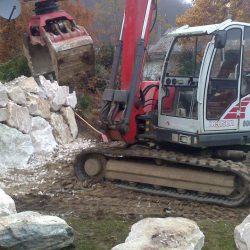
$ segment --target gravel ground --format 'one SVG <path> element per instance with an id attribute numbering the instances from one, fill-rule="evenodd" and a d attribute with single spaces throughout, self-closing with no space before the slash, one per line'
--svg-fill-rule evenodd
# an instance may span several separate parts
<path id="1" fill-rule="evenodd" d="M 102 217 L 109 214 L 121 215 L 130 218 L 138 218 L 148 216 L 181 216 L 197 220 L 207 219 L 216 220 L 241 220 L 247 216 L 250 212 L 250 205 L 234 209 L 188 201 L 179 200 L 166 197 L 154 196 L 131 191 L 124 190 L 116 187 L 111 183 L 101 183 L 89 188 L 84 188 L 81 182 L 76 179 L 73 168 L 73 162 L 76 154 L 80 152 L 82 149 L 95 146 L 96 142 L 91 140 L 87 140 L 82 138 L 68 145 L 58 147 L 54 153 L 49 155 L 34 155 L 25 169 L 9 169 L 5 174 L 0 176 L 0 186 L 10 195 L 14 198 L 18 211 L 31 210 L 54 214 L 83 216 L 88 217 Z"/>

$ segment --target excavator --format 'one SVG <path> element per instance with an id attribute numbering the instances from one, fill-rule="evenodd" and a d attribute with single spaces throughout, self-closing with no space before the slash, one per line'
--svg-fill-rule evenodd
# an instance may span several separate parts
<path id="1" fill-rule="evenodd" d="M 110 82 L 103 94 L 103 104 L 100 117 L 105 134 L 109 139 L 109 143 L 100 143 L 95 147 L 83 150 L 76 158 L 74 165 L 76 176 L 88 185 L 103 181 L 108 181 L 119 187 L 146 193 L 220 205 L 230 207 L 241 206 L 249 201 L 250 178 L 249 162 L 247 154 L 249 150 L 250 132 L 250 24 L 227 20 L 219 24 L 191 27 L 187 25 L 177 29 L 168 35 L 174 38 L 163 65 L 160 81 L 142 81 L 142 74 L 146 51 L 157 5 L 157 0 L 126 0 L 125 12 L 119 41 L 115 52 Z"/>
<path id="2" fill-rule="evenodd" d="M 39 75 L 43 75 L 50 80 L 57 80 L 60 85 L 68 85 L 73 88 L 76 84 L 87 82 L 89 77 L 94 76 L 95 72 L 95 59 L 92 39 L 84 27 L 77 25 L 74 19 L 69 14 L 62 10 L 59 10 L 58 1 L 60 0 L 40 0 L 35 2 L 35 15 L 30 18 L 27 31 L 24 35 L 24 41 L 23 43 L 24 53 L 28 61 L 29 67 L 35 79 L 39 79 Z M 30 0 L 26 0 L 28 3 Z"/>

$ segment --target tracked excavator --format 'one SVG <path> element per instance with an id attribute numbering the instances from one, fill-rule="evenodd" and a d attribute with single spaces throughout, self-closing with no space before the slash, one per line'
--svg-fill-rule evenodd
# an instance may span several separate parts
<path id="1" fill-rule="evenodd" d="M 105 90 L 103 96 L 103 106 L 101 112 L 101 119 L 105 133 L 108 137 L 110 142 L 101 144 L 93 148 L 83 150 L 76 158 L 74 166 L 77 177 L 86 183 L 90 184 L 105 180 L 125 189 L 195 201 L 216 204 L 231 207 L 239 206 L 249 201 L 250 174 L 247 154 L 249 150 L 250 130 L 250 24 L 237 22 L 230 20 L 218 24 L 195 27 L 184 26 L 173 31 L 170 35 L 174 38 L 163 65 L 161 79 L 157 81 L 142 81 L 142 72 L 149 35 L 157 2 L 153 0 L 127 0 L 123 23 L 119 42 L 115 54 L 110 83 Z"/>
<path id="2" fill-rule="evenodd" d="M 59 10 L 58 0 L 40 0 L 35 2 L 35 15 L 31 17 L 28 26 L 27 33 L 24 34 L 24 53 L 28 61 L 29 67 L 35 79 L 39 79 L 39 75 L 43 75 L 50 80 L 57 80 L 60 85 L 68 85 L 73 88 L 77 85 L 88 82 L 88 78 L 95 74 L 95 59 L 92 39 L 84 27 L 77 25 L 74 19 L 66 12 L 62 10 Z M 30 0 L 26 0 L 28 3 Z"/>

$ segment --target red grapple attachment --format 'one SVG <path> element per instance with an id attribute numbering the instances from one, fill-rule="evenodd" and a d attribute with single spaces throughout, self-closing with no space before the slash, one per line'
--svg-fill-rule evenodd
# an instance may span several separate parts
<path id="1" fill-rule="evenodd" d="M 69 85 L 73 88 L 76 84 L 80 84 L 87 81 L 89 77 L 93 76 L 95 72 L 95 61 L 93 43 L 92 39 L 84 27 L 78 26 L 70 15 L 64 11 L 59 11 L 55 1 L 44 1 L 36 3 L 36 15 L 31 17 L 29 22 L 28 31 L 24 36 L 24 52 L 29 64 L 30 69 L 34 77 L 41 75 L 57 79 L 60 85 Z"/>

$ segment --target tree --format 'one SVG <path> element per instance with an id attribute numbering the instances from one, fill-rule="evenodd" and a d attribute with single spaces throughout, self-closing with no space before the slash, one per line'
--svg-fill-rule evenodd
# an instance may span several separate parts
<path id="1" fill-rule="evenodd" d="M 106 45 L 112 45 L 116 44 L 120 34 L 120 29 L 122 21 L 124 9 L 124 0 L 106 0 L 104 1 L 100 1 L 94 5 L 94 26 L 93 26 L 95 33 L 94 37 L 96 41 L 99 46 Z"/>
<path id="2" fill-rule="evenodd" d="M 22 11 L 21 15 L 15 20 L 10 21 L 0 18 L 0 63 L 6 62 L 7 61 L 14 57 L 18 56 L 23 53 L 22 52 L 22 37 L 24 32 L 26 31 L 28 22 L 29 19 L 32 14 L 32 8 L 33 10 L 32 4 L 24 3 L 24 1 L 21 1 L 21 5 Z"/>
<path id="3" fill-rule="evenodd" d="M 92 27 L 94 15 L 93 11 L 87 9 L 84 5 L 80 0 L 76 0 L 72 1 L 69 0 L 61 2 L 61 9 L 65 10 L 68 13 L 75 19 L 77 24 L 85 27 L 89 32 L 90 29 L 90 33 L 92 31 Z"/>
<path id="4" fill-rule="evenodd" d="M 223 21 L 230 17 L 234 20 L 239 21 L 250 22 L 250 0 L 209 0 L 211 1 L 203 0 L 193 0 L 193 6 L 184 13 L 184 15 L 177 17 L 177 25 L 179 26 L 183 25 L 188 24 L 192 26 L 209 24 L 218 23 Z"/>

